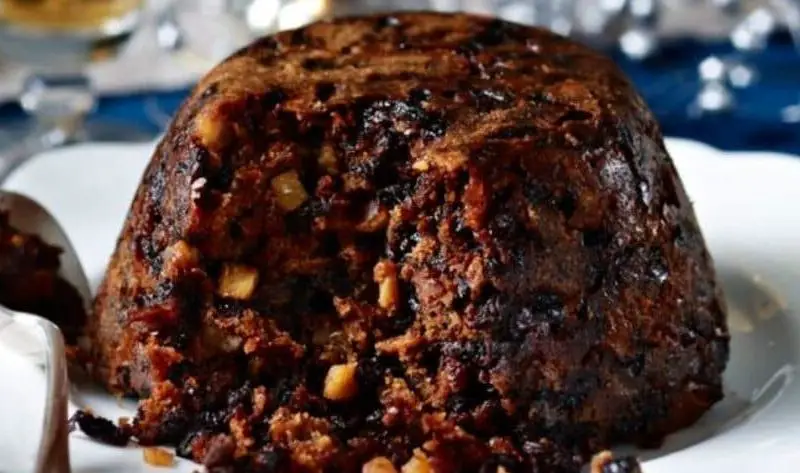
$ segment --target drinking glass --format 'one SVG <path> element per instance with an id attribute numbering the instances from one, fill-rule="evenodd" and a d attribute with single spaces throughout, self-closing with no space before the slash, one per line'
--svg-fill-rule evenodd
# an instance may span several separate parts
<path id="1" fill-rule="evenodd" d="M 120 141 L 143 138 L 142 134 L 135 129 L 112 124 L 86 121 L 86 117 L 96 106 L 96 98 L 85 68 L 90 62 L 114 58 L 140 24 L 144 0 L 0 0 L 0 59 L 26 71 L 27 79 L 18 97 L 19 105 L 31 118 L 30 122 L 15 133 L 13 144 L 0 150 L 0 184 L 19 165 L 39 152 L 77 140 Z"/>

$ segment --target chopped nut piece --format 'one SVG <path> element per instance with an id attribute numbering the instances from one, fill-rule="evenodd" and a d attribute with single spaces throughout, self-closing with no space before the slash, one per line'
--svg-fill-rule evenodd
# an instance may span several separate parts
<path id="1" fill-rule="evenodd" d="M 396 277 L 392 277 L 386 279 L 380 283 L 379 302 L 380 307 L 388 310 L 396 307 L 398 296 L 398 289 Z"/>
<path id="2" fill-rule="evenodd" d="M 171 278 L 175 278 L 181 273 L 189 270 L 197 266 L 200 256 L 198 251 L 184 240 L 179 240 L 167 248 L 163 254 L 164 263 L 162 269 L 162 274 L 166 277 Z"/>
<path id="3" fill-rule="evenodd" d="M 396 308 L 399 298 L 399 289 L 395 264 L 387 261 L 381 261 L 374 267 L 374 279 L 379 285 L 378 305 L 382 308 L 388 310 Z"/>
<path id="4" fill-rule="evenodd" d="M 256 286 L 258 279 L 258 270 L 244 265 L 225 264 L 220 277 L 217 291 L 220 296 L 224 297 L 228 297 L 240 300 L 246 300 L 251 296 Z"/>
<path id="5" fill-rule="evenodd" d="M 168 467 L 173 466 L 174 460 L 174 455 L 170 452 L 160 448 L 154 447 L 146 447 L 143 451 L 144 461 L 151 466 L 160 467 Z"/>
<path id="6" fill-rule="evenodd" d="M 384 457 L 376 457 L 363 465 L 362 469 L 362 473 L 398 473 L 394 466 L 390 460 Z"/>
<path id="7" fill-rule="evenodd" d="M 402 473 L 433 473 L 433 471 L 426 455 L 420 450 L 416 449 L 412 457 L 401 469 Z"/>
<path id="8" fill-rule="evenodd" d="M 336 153 L 332 146 L 326 143 L 321 149 L 319 154 L 318 161 L 319 165 L 324 169 L 331 175 L 337 175 L 339 172 L 338 167 L 338 163 Z"/>
<path id="9" fill-rule="evenodd" d="M 227 143 L 231 135 L 231 131 L 229 126 L 226 121 L 211 113 L 206 112 L 197 116 L 195 120 L 195 132 L 204 146 L 212 148 L 223 146 Z"/>
<path id="10" fill-rule="evenodd" d="M 280 207 L 287 211 L 293 211 L 302 205 L 309 197 L 305 189 L 302 184 L 296 171 L 292 170 L 272 178 L 271 186 L 276 195 L 277 200 Z"/>
<path id="11" fill-rule="evenodd" d="M 358 390 L 356 375 L 357 364 L 355 363 L 332 365 L 327 374 L 324 384 L 323 394 L 325 398 L 335 401 L 344 401 L 350 399 L 356 395 Z"/>
<path id="12" fill-rule="evenodd" d="M 417 161 L 412 164 L 412 169 L 422 172 L 428 171 L 430 168 L 429 162 L 422 160 L 418 161 Z"/>

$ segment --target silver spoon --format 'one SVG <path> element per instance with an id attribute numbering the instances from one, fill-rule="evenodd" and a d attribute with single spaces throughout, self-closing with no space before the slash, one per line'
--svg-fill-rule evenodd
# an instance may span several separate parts
<path id="1" fill-rule="evenodd" d="M 42 434 L 38 445 L 34 473 L 70 473 L 67 420 L 68 402 L 68 390 L 67 367 L 64 341 L 60 331 L 53 323 L 36 315 L 13 311 L 0 305 L 0 343 L 26 357 L 43 358 L 46 376 L 46 401 Z M 23 232 L 38 235 L 44 242 L 62 248 L 60 275 L 74 286 L 86 303 L 90 300 L 89 285 L 75 251 L 63 230 L 51 215 L 38 203 L 20 194 L 0 190 L 0 209 L 8 213 L 10 224 Z"/>

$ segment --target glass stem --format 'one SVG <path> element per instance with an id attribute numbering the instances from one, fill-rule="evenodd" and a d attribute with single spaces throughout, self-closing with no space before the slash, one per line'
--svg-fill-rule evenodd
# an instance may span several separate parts
<path id="1" fill-rule="evenodd" d="M 78 138 L 85 118 L 95 107 L 96 99 L 87 76 L 80 72 L 61 69 L 57 72 L 45 72 L 31 75 L 26 82 L 19 99 L 19 105 L 36 121 L 35 132 L 5 150 L 0 150 L 0 186 L 20 166 L 39 153 L 64 145 Z"/>

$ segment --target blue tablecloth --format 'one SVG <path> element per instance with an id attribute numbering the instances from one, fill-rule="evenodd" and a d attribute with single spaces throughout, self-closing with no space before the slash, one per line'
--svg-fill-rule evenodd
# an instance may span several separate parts
<path id="1" fill-rule="evenodd" d="M 779 36 L 774 39 L 766 50 L 743 58 L 726 43 L 702 43 L 691 40 L 681 40 L 665 46 L 660 54 L 646 62 L 633 62 L 616 52 L 611 54 L 632 79 L 660 120 L 665 134 L 698 140 L 720 148 L 734 150 L 771 150 L 787 152 L 800 155 L 800 123 L 787 123 L 781 120 L 781 110 L 793 104 L 800 104 L 800 56 L 787 36 Z M 736 109 L 728 113 L 693 116 L 687 112 L 694 100 L 699 86 L 698 62 L 710 54 L 746 61 L 760 71 L 760 79 L 750 87 L 735 90 Z M 164 123 L 163 117 L 174 112 L 189 90 L 140 94 L 102 98 L 94 118 L 129 123 L 154 134 L 160 131 Z M 10 123 L 24 116 L 15 105 L 0 106 L 0 124 Z"/>

